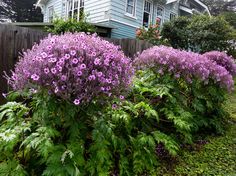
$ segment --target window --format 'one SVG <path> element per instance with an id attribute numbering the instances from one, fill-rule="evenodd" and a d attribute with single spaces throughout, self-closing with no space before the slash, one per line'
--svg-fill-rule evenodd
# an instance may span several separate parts
<path id="1" fill-rule="evenodd" d="M 51 22 L 49 23 L 53 22 L 53 18 L 54 12 L 53 6 L 50 6 L 48 9 L 48 22 Z"/>
<path id="2" fill-rule="evenodd" d="M 68 12 L 67 14 L 68 18 L 72 18 L 76 20 L 78 19 L 81 20 L 84 12 L 84 0 L 68 0 L 67 2 Z"/>
<path id="3" fill-rule="evenodd" d="M 160 25 L 163 23 L 164 9 L 163 7 L 159 6 L 157 6 L 157 10 L 156 19 L 156 23 Z"/>
<path id="4" fill-rule="evenodd" d="M 150 1 L 145 0 L 144 6 L 143 21 L 143 26 L 147 28 L 148 28 L 148 27 L 151 22 L 151 11 L 152 5 Z"/>
<path id="5" fill-rule="evenodd" d="M 170 13 L 170 20 L 173 20 L 176 16 L 176 14 L 174 13 Z"/>
<path id="6" fill-rule="evenodd" d="M 79 13 L 79 20 L 82 20 L 84 15 L 84 0 L 80 0 L 80 4 Z"/>
<path id="7" fill-rule="evenodd" d="M 135 16 L 136 1 L 137 0 L 127 0 L 126 12 L 129 14 L 132 14 L 130 15 Z"/>

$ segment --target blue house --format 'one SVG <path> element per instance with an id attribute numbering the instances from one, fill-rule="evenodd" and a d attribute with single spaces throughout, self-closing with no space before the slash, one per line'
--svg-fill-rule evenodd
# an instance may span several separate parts
<path id="1" fill-rule="evenodd" d="M 157 19 L 159 20 L 161 25 L 165 22 L 170 20 L 177 16 L 182 15 L 191 15 L 195 13 L 206 13 L 210 15 L 209 11 L 207 6 L 199 0 L 38 0 L 36 5 L 41 8 L 42 12 L 44 15 L 44 22 L 51 22 L 55 18 L 60 18 L 64 19 L 73 18 L 79 20 L 84 12 L 88 16 L 87 21 L 93 23 L 100 25 L 112 26 L 111 37 L 114 38 L 135 38 L 136 29 L 142 27 L 142 26 L 147 27 L 151 24 L 156 24 Z"/>

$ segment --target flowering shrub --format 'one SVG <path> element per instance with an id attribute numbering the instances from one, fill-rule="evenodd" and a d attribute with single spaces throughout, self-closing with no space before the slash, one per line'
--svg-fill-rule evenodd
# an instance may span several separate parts
<path id="1" fill-rule="evenodd" d="M 228 56 L 226 53 L 217 51 L 210 51 L 212 52 L 208 52 L 204 54 L 204 56 L 211 60 L 215 62 L 219 65 L 224 67 L 232 76 L 236 76 L 236 65 L 234 60 L 232 56 Z"/>
<path id="2" fill-rule="evenodd" d="M 136 31 L 136 38 L 140 39 L 141 40 L 146 40 L 155 45 L 159 44 L 160 40 L 160 32 L 158 23 L 155 25 L 150 25 L 148 29 L 142 28 L 138 28 Z"/>
<path id="3" fill-rule="evenodd" d="M 16 65 L 15 69 L 9 81 L 14 90 L 22 90 L 26 88 L 32 88 L 37 90 L 45 87 L 52 94 L 54 94 L 63 99 L 72 101 L 77 105 L 83 102 L 87 102 L 99 96 L 107 96 L 112 97 L 121 95 L 123 91 L 127 89 L 131 82 L 131 78 L 133 73 L 133 69 L 130 60 L 124 56 L 123 52 L 119 50 L 118 46 L 113 45 L 106 41 L 99 38 L 94 35 L 90 36 L 83 33 L 67 33 L 58 37 L 57 35 L 47 37 L 47 38 L 41 41 L 39 45 L 34 45 L 32 49 L 25 52 L 20 60 Z"/>
<path id="4" fill-rule="evenodd" d="M 198 79 L 206 85 L 211 81 L 213 81 L 223 87 L 230 91 L 233 89 L 234 83 L 231 75 L 225 68 L 210 60 L 202 55 L 190 52 L 174 49 L 170 47 L 161 46 L 159 47 L 154 47 L 143 52 L 135 61 L 138 68 L 149 68 L 154 67 L 157 72 L 162 75 L 166 73 L 172 74 L 176 78 L 183 78 L 186 82 L 191 83 L 194 79 Z"/>

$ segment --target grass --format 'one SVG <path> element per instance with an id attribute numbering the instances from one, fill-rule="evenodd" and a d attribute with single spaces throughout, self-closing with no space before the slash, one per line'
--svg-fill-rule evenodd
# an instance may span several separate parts
<path id="1" fill-rule="evenodd" d="M 227 130 L 225 134 L 221 136 L 211 136 L 207 138 L 208 143 L 202 146 L 196 150 L 188 151 L 185 150 L 180 156 L 175 163 L 171 168 L 166 166 L 162 168 L 161 175 L 164 176 L 236 176 L 236 90 L 230 96 L 226 104 L 226 107 L 231 117 L 229 120 L 229 124 Z"/>

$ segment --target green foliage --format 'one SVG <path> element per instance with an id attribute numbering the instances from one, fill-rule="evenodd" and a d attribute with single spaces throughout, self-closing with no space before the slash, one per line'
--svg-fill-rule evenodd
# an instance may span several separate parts
<path id="1" fill-rule="evenodd" d="M 49 32 L 53 34 L 64 34 L 66 32 L 70 32 L 74 33 L 75 32 L 79 32 L 94 33 L 96 30 L 95 26 L 87 22 L 85 18 L 81 19 L 83 20 L 78 21 L 74 19 L 62 20 L 64 19 L 57 19 L 53 21 L 53 27 L 46 28 L 47 32 Z"/>
<path id="2" fill-rule="evenodd" d="M 221 130 L 221 126 L 222 119 L 225 114 L 221 104 L 225 101 L 225 92 L 216 87 L 203 87 L 196 81 L 190 86 L 181 79 L 173 79 L 173 75 L 159 75 L 153 70 L 149 69 L 144 71 L 139 71 L 134 81 L 134 85 L 126 100 L 114 100 L 110 105 L 97 104 L 95 101 L 87 105 L 76 106 L 64 100 L 61 100 L 53 96 L 49 96 L 46 90 L 33 95 L 26 93 L 22 93 L 22 99 L 25 104 L 14 102 L 14 100 L 19 98 L 19 94 L 13 92 L 7 97 L 12 101 L 0 107 L 0 154 L 0 175 L 17 175 L 72 176 L 87 175 L 95 176 L 119 175 L 123 176 L 144 175 L 159 175 L 156 169 L 161 163 L 163 156 L 172 159 L 176 158 L 180 150 L 180 145 L 191 144 L 195 134 L 208 131 Z"/>
<path id="3" fill-rule="evenodd" d="M 142 28 L 137 29 L 136 32 L 136 38 L 141 40 L 145 40 L 149 42 L 154 45 L 160 45 L 160 28 L 158 24 L 158 23 L 155 25 L 150 25 L 148 29 Z"/>
<path id="4" fill-rule="evenodd" d="M 236 13 L 234 12 L 224 12 L 219 15 L 222 16 L 230 25 L 234 27 L 235 30 L 236 28 Z"/>
<path id="5" fill-rule="evenodd" d="M 182 49 L 189 50 L 196 52 L 204 53 L 208 51 L 216 50 L 221 51 L 228 51 L 231 55 L 235 49 L 231 45 L 229 41 L 234 39 L 233 30 L 231 26 L 221 17 L 212 17 L 201 15 L 196 15 L 191 18 L 183 17 L 179 17 L 169 22 L 165 23 L 161 32 L 162 39 L 167 39 L 173 48 L 178 48 Z"/>

